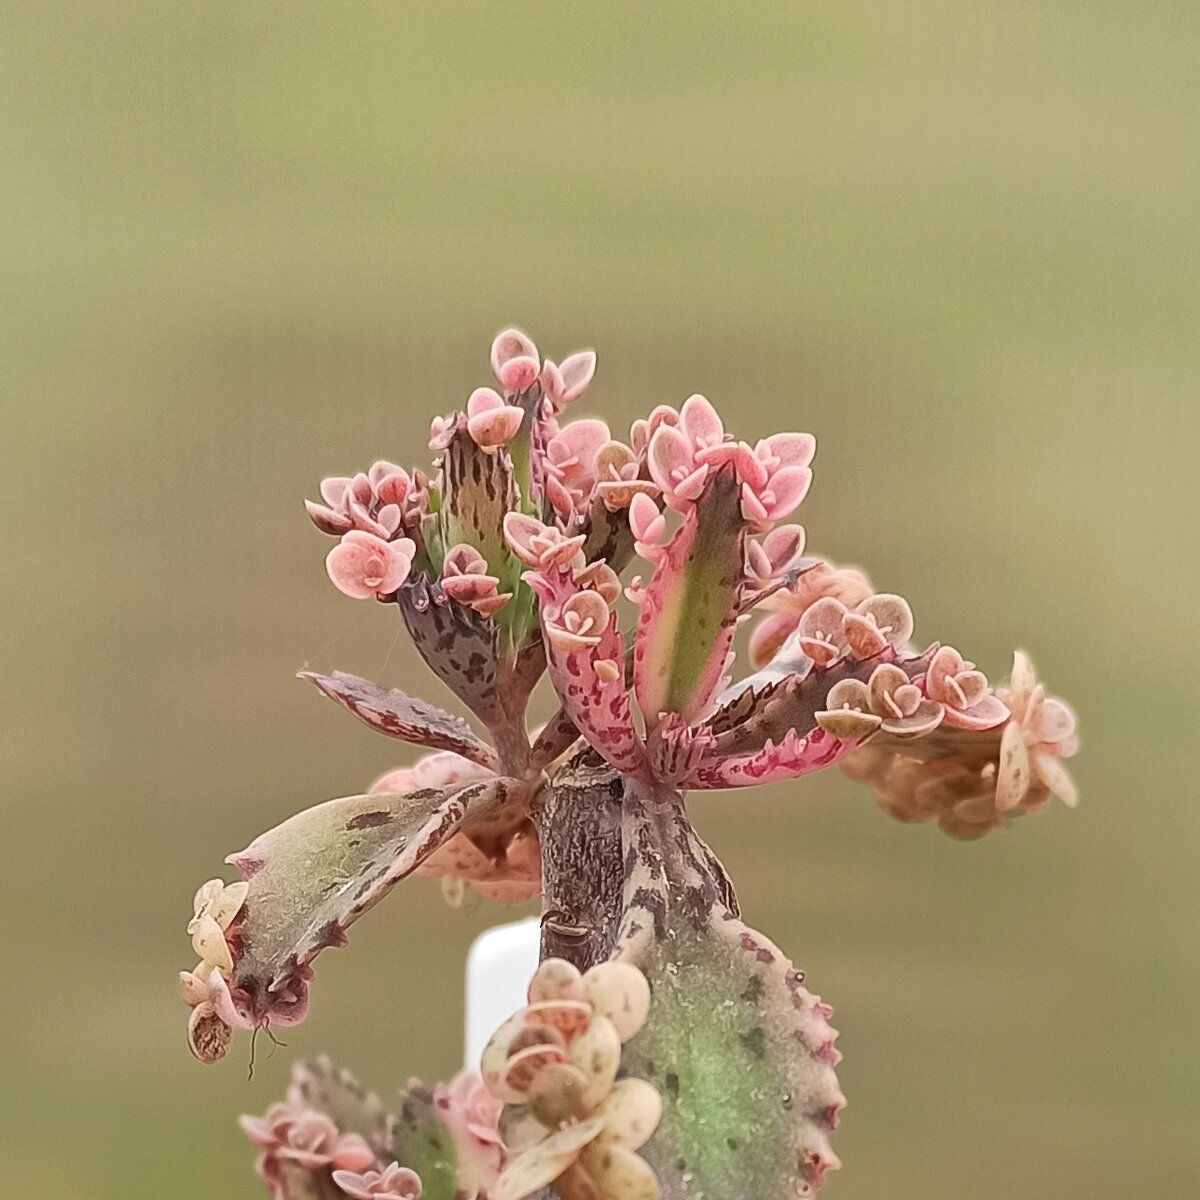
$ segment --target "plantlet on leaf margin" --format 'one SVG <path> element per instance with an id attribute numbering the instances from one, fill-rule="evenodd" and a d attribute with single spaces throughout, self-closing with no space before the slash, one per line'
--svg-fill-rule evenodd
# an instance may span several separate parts
<path id="1" fill-rule="evenodd" d="M 497 387 L 478 387 L 458 411 L 432 421 L 429 473 L 381 460 L 364 472 L 326 479 L 307 511 L 319 531 L 338 539 L 325 562 L 332 582 L 349 596 L 395 605 L 422 658 L 477 724 L 406 693 L 338 672 L 303 677 L 378 732 L 433 752 L 357 794 L 303 810 L 229 858 L 241 878 L 202 886 L 189 929 L 200 964 L 180 975 L 192 1052 L 206 1062 L 223 1057 L 234 1030 L 297 1023 L 307 1011 L 314 959 L 402 878 L 423 873 L 502 901 L 543 897 L 543 959 L 527 1009 L 499 1032 L 478 1075 L 432 1090 L 411 1083 L 396 1114 L 324 1061 L 300 1067 L 287 1103 L 245 1127 L 264 1153 L 259 1169 L 276 1200 L 330 1196 L 516 1200 L 549 1186 L 564 1200 L 713 1200 L 810 1195 L 839 1163 L 828 1140 L 842 1105 L 830 1012 L 780 950 L 742 921 L 731 881 L 686 818 L 685 793 L 785 780 L 833 765 L 870 784 L 884 809 L 904 821 L 933 821 L 954 838 L 973 839 L 1076 791 L 1062 763 L 1077 747 L 1072 710 L 1048 696 L 1019 651 L 1008 687 L 997 688 L 953 647 L 914 643 L 914 613 L 901 595 L 877 592 L 863 573 L 805 554 L 805 530 L 790 519 L 811 486 L 815 439 L 799 432 L 738 441 L 706 398 L 656 408 L 620 439 L 599 419 L 563 420 L 596 372 L 592 351 L 544 361 L 526 334 L 508 329 L 491 347 Z M 560 710 L 540 729 L 529 728 L 526 705 L 543 674 L 556 691 Z M 733 676 L 735 631 L 754 618 L 748 675 Z M 609 989 L 638 1011 L 626 1025 L 596 997 Z M 616 606 L 623 594 L 637 605 L 633 627 L 622 632 Z"/>

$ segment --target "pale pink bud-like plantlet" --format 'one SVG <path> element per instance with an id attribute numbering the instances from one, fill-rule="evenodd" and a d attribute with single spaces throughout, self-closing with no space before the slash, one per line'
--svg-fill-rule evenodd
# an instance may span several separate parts
<path id="1" fill-rule="evenodd" d="M 390 543 L 373 534 L 354 530 L 342 536 L 341 542 L 327 555 L 326 568 L 330 579 L 339 590 L 351 598 L 365 599 L 394 592 L 408 576 L 416 546 L 411 539 L 403 538 Z"/>

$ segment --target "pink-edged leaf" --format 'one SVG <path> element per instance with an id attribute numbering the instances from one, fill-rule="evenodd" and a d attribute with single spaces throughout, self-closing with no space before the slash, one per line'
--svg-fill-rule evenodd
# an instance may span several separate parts
<path id="1" fill-rule="evenodd" d="M 484 821 L 520 791 L 514 781 L 497 778 L 467 785 L 453 792 L 427 789 L 406 794 L 357 796 L 329 801 L 300 813 L 254 840 L 247 849 L 228 858 L 249 884 L 249 893 L 236 923 L 231 929 L 234 953 L 231 987 L 257 1019 L 288 1025 L 304 1018 L 312 959 L 325 947 L 345 944 L 347 927 L 380 899 L 396 882 L 408 875 L 467 821 Z"/>
<path id="2" fill-rule="evenodd" d="M 549 675 L 562 703 L 564 714 L 593 749 L 620 771 L 638 777 L 646 775 L 646 758 L 644 748 L 634 724 L 631 702 L 624 678 L 625 647 L 613 618 L 596 647 L 572 652 L 563 651 L 548 643 Z"/>
<path id="3" fill-rule="evenodd" d="M 649 725 L 656 725 L 661 713 L 671 712 L 689 720 L 707 708 L 723 681 L 736 622 L 744 574 L 745 527 L 738 510 L 736 483 L 724 473 L 716 477 L 664 550 L 642 599 L 634 651 L 634 683 L 638 704 Z"/>
<path id="4" fill-rule="evenodd" d="M 864 660 L 842 659 L 825 668 L 815 666 L 810 659 L 785 647 L 769 667 L 732 686 L 719 698 L 717 707 L 696 730 L 713 734 L 712 755 L 745 758 L 770 745 L 778 746 L 790 733 L 803 737 L 817 728 L 816 714 L 826 709 L 829 691 L 842 680 L 855 679 L 865 683 L 880 664 L 893 663 L 915 681 L 923 675 L 935 646 L 921 654 L 899 654 L 889 644 L 879 655 Z"/>
<path id="5" fill-rule="evenodd" d="M 703 754 L 677 782 L 677 786 L 686 789 L 720 789 L 750 786 L 796 778 L 835 764 L 861 744 L 861 739 L 845 739 L 833 736 L 818 727 L 802 736 L 794 731 L 788 732 L 778 744 L 768 741 L 763 747 L 748 755 Z"/>
<path id="6" fill-rule="evenodd" d="M 540 573 L 533 581 L 539 595 L 549 676 L 559 697 L 564 721 L 570 721 L 589 745 L 621 772 L 645 778 L 647 767 L 645 750 L 634 723 L 632 707 L 625 679 L 626 649 L 612 614 L 602 632 L 593 636 L 595 644 L 579 649 L 567 649 L 549 630 L 569 602 L 580 593 L 569 572 L 556 569 Z"/>
<path id="7" fill-rule="evenodd" d="M 498 764 L 494 749 L 477 737 L 464 720 L 399 689 L 385 687 L 353 675 L 336 671 L 330 675 L 302 671 L 298 677 L 313 683 L 324 695 L 337 702 L 372 728 L 389 736 L 431 749 L 451 751 L 489 770 L 497 771 Z"/>
<path id="8" fill-rule="evenodd" d="M 588 350 L 574 353 L 565 358 L 558 368 L 563 384 L 562 400 L 567 403 L 577 398 L 589 385 L 594 375 L 597 359 L 595 351 Z"/>
<path id="9" fill-rule="evenodd" d="M 623 842 L 631 861 L 616 956 L 640 967 L 652 986 L 649 1020 L 622 1051 L 622 1074 L 651 1082 L 663 1100 L 663 1114 L 655 1134 L 639 1152 L 655 1170 L 662 1200 L 745 1200 L 749 1197 L 811 1197 L 829 1170 L 840 1165 L 828 1139 L 844 1101 L 833 1069 L 840 1058 L 828 1020 L 831 1010 L 803 987 L 803 976 L 772 942 L 746 925 L 732 910 L 729 884 L 720 865 L 690 827 L 677 795 L 643 796 L 634 787 L 626 792 Z"/>

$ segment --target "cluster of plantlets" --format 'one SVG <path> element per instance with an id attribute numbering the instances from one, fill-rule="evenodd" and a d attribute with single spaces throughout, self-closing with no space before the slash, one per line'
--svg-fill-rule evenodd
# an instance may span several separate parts
<path id="1" fill-rule="evenodd" d="M 498 386 L 477 388 L 461 411 L 433 421 L 431 474 L 380 461 L 363 473 L 324 480 L 309 517 L 336 541 L 325 565 L 344 594 L 396 606 L 422 658 L 486 732 L 423 700 L 343 673 L 303 676 L 377 731 L 433 752 L 355 795 L 302 811 L 229 858 L 241 880 L 203 885 L 190 929 L 200 964 L 181 976 L 191 1050 L 205 1062 L 223 1057 L 234 1030 L 293 1024 L 306 1014 L 313 959 L 402 878 L 421 873 L 504 902 L 542 896 L 543 964 L 531 987 L 530 1006 L 500 1031 L 476 1073 L 434 1090 L 412 1085 L 395 1115 L 325 1062 L 300 1067 L 287 1104 L 246 1125 L 272 1196 L 519 1200 L 549 1187 L 565 1200 L 712 1200 L 811 1195 L 838 1161 L 828 1141 L 842 1104 L 830 1012 L 780 950 L 742 921 L 731 881 L 686 818 L 684 793 L 790 779 L 834 764 L 872 786 L 885 809 L 905 821 L 936 821 L 948 835 L 971 839 L 1075 792 L 1061 761 L 1075 752 L 1074 716 L 1046 694 L 1019 653 L 1007 688 L 997 688 L 953 647 L 914 644 L 914 614 L 902 596 L 877 592 L 861 572 L 806 555 L 804 529 L 788 522 L 809 488 L 815 439 L 795 432 L 739 442 L 703 396 L 655 409 L 620 441 L 601 420 L 563 421 L 563 412 L 592 382 L 594 353 L 543 361 L 527 336 L 511 329 L 494 340 L 491 359 Z M 560 708 L 542 728 L 530 729 L 527 705 L 541 676 L 549 676 Z M 749 674 L 733 679 L 736 631 L 753 619 Z"/>

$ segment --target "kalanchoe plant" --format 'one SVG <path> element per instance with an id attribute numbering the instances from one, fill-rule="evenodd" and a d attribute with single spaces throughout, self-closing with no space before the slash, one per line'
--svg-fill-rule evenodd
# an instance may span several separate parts
<path id="1" fill-rule="evenodd" d="M 593 378 L 593 353 L 544 362 L 526 335 L 510 329 L 491 348 L 498 388 L 477 388 L 461 411 L 433 422 L 430 474 L 380 461 L 364 473 L 325 480 L 308 514 L 336 542 L 325 565 L 343 593 L 396 606 L 422 658 L 478 724 L 402 692 L 341 673 L 303 677 L 378 732 L 432 751 L 358 795 L 329 801 L 294 816 L 230 858 L 241 879 L 202 886 L 189 930 L 200 964 L 180 976 L 192 1051 L 205 1062 L 225 1054 L 233 1030 L 294 1024 L 307 1012 L 313 959 L 402 878 L 419 873 L 503 902 L 542 896 L 543 964 L 530 987 L 530 1005 L 499 1030 L 476 1074 L 432 1090 L 411 1083 L 395 1115 L 324 1061 L 299 1067 L 288 1101 L 244 1126 L 261 1151 L 260 1170 L 276 1200 L 334 1196 L 509 1200 L 556 1191 L 565 1200 L 718 1200 L 811 1195 L 838 1161 L 829 1143 L 842 1104 L 830 1012 L 779 948 L 742 921 L 730 879 L 687 820 L 684 793 L 791 779 L 831 765 L 870 783 L 884 808 L 904 821 L 933 821 L 954 838 L 975 838 L 1074 790 L 1062 762 L 1076 750 L 1073 714 L 1046 694 L 1022 653 L 1001 690 L 952 647 L 913 644 L 913 611 L 900 595 L 877 592 L 861 572 L 806 555 L 804 529 L 788 522 L 810 485 L 814 438 L 797 432 L 738 442 L 703 396 L 656 409 L 618 441 L 602 421 L 561 419 Z M 538 731 L 527 724 L 529 696 L 544 673 L 557 693 L 559 711 Z M 756 615 L 749 674 L 731 681 L 736 632 Z"/>

